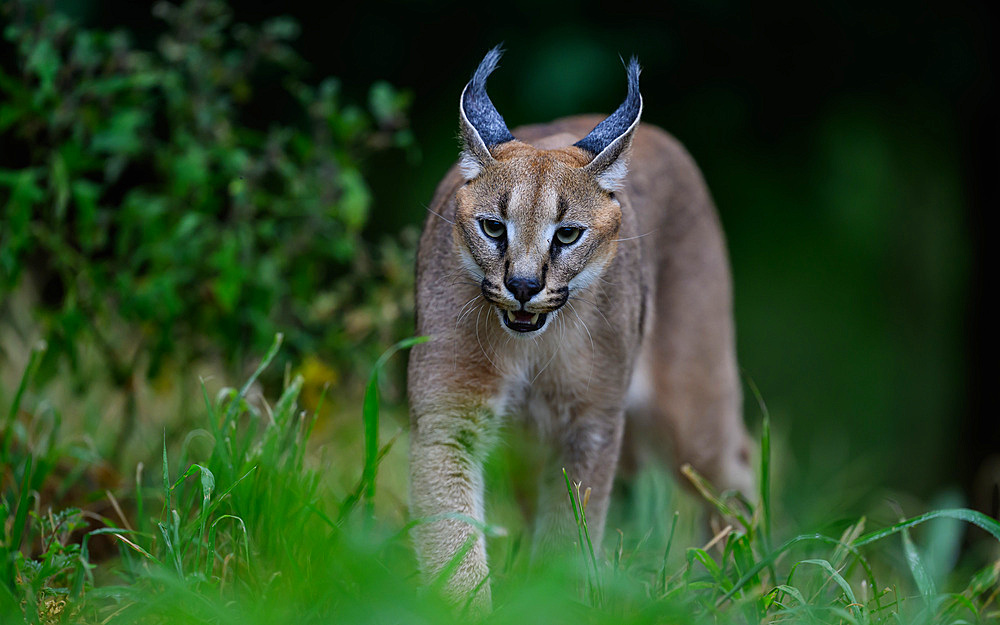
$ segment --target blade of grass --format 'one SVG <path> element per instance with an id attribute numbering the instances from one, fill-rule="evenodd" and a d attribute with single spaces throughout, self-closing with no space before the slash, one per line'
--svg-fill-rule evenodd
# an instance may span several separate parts
<path id="1" fill-rule="evenodd" d="M 26 455 L 24 463 L 22 478 L 18 495 L 18 505 L 14 517 L 14 523 L 11 532 L 9 544 L 4 546 L 12 551 L 5 559 L 3 571 L 4 575 L 3 580 L 8 587 L 13 587 L 15 583 L 15 555 L 19 550 L 26 527 L 30 502 L 35 497 L 30 487 L 33 464 L 33 459 L 32 455 Z"/>
<path id="2" fill-rule="evenodd" d="M 700 562 L 716 583 L 724 588 L 728 585 L 729 580 L 726 577 L 722 569 L 719 565 L 704 549 L 698 548 L 689 548 L 686 555 L 689 568 L 695 561 Z"/>
<path id="3" fill-rule="evenodd" d="M 183 577 L 183 569 L 180 558 L 180 555 L 175 548 L 174 543 L 171 537 L 171 532 L 169 527 L 162 522 L 158 522 L 158 527 L 164 540 L 164 545 L 169 555 L 173 561 L 176 572 L 179 577 Z"/>
<path id="4" fill-rule="evenodd" d="M 578 486 L 575 494 L 566 470 L 562 468 L 564 478 L 578 532 L 578 543 L 587 573 L 589 593 L 593 601 L 599 601 L 602 594 L 598 577 L 599 573 L 593 548 L 586 525 L 585 514 L 579 498 Z"/>
<path id="5" fill-rule="evenodd" d="M 144 467 L 144 463 L 138 462 L 136 469 L 136 476 L 135 481 L 136 487 L 136 526 L 140 532 L 144 530 L 146 521 L 144 513 L 144 500 L 142 488 L 142 474 Z"/>
<path id="6" fill-rule="evenodd" d="M 222 478 L 227 481 L 232 478 L 234 470 L 232 455 L 227 453 L 227 448 L 225 442 L 225 422 L 220 421 L 218 412 L 210 400 L 204 378 L 199 378 L 200 384 L 213 439 L 213 455 L 211 460 L 214 466 L 222 465 L 226 470 Z"/>
<path id="7" fill-rule="evenodd" d="M 815 541 L 835 545 L 843 545 L 839 540 L 820 534 L 810 534 L 797 536 L 789 540 L 762 558 L 740 578 L 728 592 L 715 603 L 718 607 L 727 601 L 761 571 L 775 562 L 777 558 L 794 546 L 801 543 Z M 868 574 L 869 579 L 873 584 L 874 578 L 871 568 L 858 551 L 856 545 L 844 545 L 849 551 L 859 559 Z"/>
<path id="8" fill-rule="evenodd" d="M 661 593 L 666 593 L 667 587 L 667 564 L 672 545 L 679 516 L 679 511 L 675 511 L 673 517 L 667 541 L 662 560 L 662 563 L 659 574 L 659 582 L 658 587 L 661 588 Z"/>
<path id="9" fill-rule="evenodd" d="M 162 472 L 163 484 L 165 495 L 165 510 L 172 509 L 171 490 L 169 482 L 169 466 L 166 445 L 166 431 L 164 427 L 163 436 L 162 461 Z"/>
<path id="10" fill-rule="evenodd" d="M 466 556 L 471 550 L 479 538 L 476 534 L 470 534 L 448 562 L 441 570 L 430 586 L 436 593 L 440 593 L 444 587 L 457 570 Z"/>
<path id="11" fill-rule="evenodd" d="M 146 535 L 141 532 L 118 528 L 99 528 L 86 534 L 83 541 L 83 546 L 85 550 L 89 543 L 89 538 L 94 535 L 98 535 L 109 534 L 153 562 L 157 564 L 162 564 L 160 560 L 144 549 L 135 542 L 125 538 L 125 535 Z"/>
<path id="12" fill-rule="evenodd" d="M 979 611 L 974 603 L 968 598 L 960 594 L 952 594 L 949 598 L 948 602 L 943 608 L 940 615 L 943 622 L 954 613 L 963 608 L 969 611 L 975 620 L 974 622 L 980 622 L 979 615 Z M 948 622 L 957 623 L 962 622 L 956 619 Z"/>
<path id="13" fill-rule="evenodd" d="M 756 400 L 762 415 L 761 449 L 760 470 L 760 492 L 761 532 L 762 546 L 765 552 L 771 552 L 771 503 L 770 464 L 771 456 L 770 433 L 770 414 L 766 404 L 754 380 L 747 375 L 747 384 Z M 772 581 L 777 579 L 775 569 L 771 566 L 769 570 Z"/>
<path id="14" fill-rule="evenodd" d="M 273 411 L 275 419 L 275 423 L 280 427 L 284 427 L 287 422 L 289 416 L 293 414 L 296 403 L 304 382 L 304 378 L 300 375 L 296 375 L 286 387 L 275 406 Z"/>
<path id="15" fill-rule="evenodd" d="M 205 576 L 211 578 L 212 564 L 216 556 L 216 535 L 218 524 L 227 519 L 233 519 L 239 526 L 243 536 L 244 542 L 244 555 L 248 571 L 251 564 L 249 546 L 249 539 L 245 523 L 241 517 L 229 514 L 226 514 L 221 516 L 213 522 L 209 531 L 209 557 L 206 564 Z M 234 572 L 234 576 L 238 573 L 238 568 Z"/>
<path id="16" fill-rule="evenodd" d="M 919 553 L 910 536 L 908 529 L 901 529 L 902 540 L 907 563 L 927 608 L 932 608 L 932 599 L 938 593 L 933 580 L 929 574 Z"/>
<path id="17" fill-rule="evenodd" d="M 397 352 L 428 341 L 431 337 L 425 336 L 407 338 L 398 342 L 383 353 L 376 362 L 372 370 L 365 392 L 363 403 L 363 416 L 365 447 L 365 457 L 362 475 L 362 481 L 364 485 L 364 497 L 366 516 L 370 522 L 374 517 L 374 500 L 376 484 L 375 480 L 378 462 L 379 449 L 378 436 L 379 409 L 378 396 L 378 376 L 381 369 L 391 356 Z"/>
<path id="18" fill-rule="evenodd" d="M 913 518 L 885 529 L 872 532 L 863 536 L 850 545 L 845 545 L 863 564 L 873 580 L 870 568 L 858 552 L 858 548 L 873 543 L 906 529 L 935 518 L 945 517 L 954 518 L 967 522 L 983 529 L 1000 541 L 1000 523 L 986 515 L 973 510 L 959 508 L 933 511 Z M 763 558 L 741 578 L 731 590 L 716 603 L 720 604 L 728 600 L 759 571 L 773 563 L 780 555 L 796 544 L 807 541 L 818 541 L 841 545 L 841 541 L 817 534 L 812 535 L 802 535 L 791 539 Z"/>
<path id="19" fill-rule="evenodd" d="M 680 470 L 683 475 L 688 479 L 705 500 L 709 502 L 714 507 L 725 517 L 737 520 L 744 528 L 748 532 L 752 530 L 752 525 L 745 515 L 729 506 L 719 495 L 717 495 L 711 485 L 694 469 L 692 465 L 685 463 Z"/>
<path id="20" fill-rule="evenodd" d="M 205 466 L 198 464 L 192 464 L 189 468 L 170 488 L 171 492 L 175 489 L 186 479 L 197 472 L 200 474 L 200 481 L 202 488 L 202 504 L 199 516 L 199 531 L 197 544 L 201 544 L 205 537 L 205 529 L 208 516 L 211 495 L 215 487 L 215 478 L 213 473 Z M 175 523 L 175 535 L 177 529 Z"/>
<path id="21" fill-rule="evenodd" d="M 1000 523 L 985 514 L 970 509 L 959 508 L 955 509 L 946 509 L 933 511 L 896 524 L 888 528 L 872 532 L 863 536 L 853 543 L 854 548 L 870 544 L 904 530 L 935 518 L 946 517 L 961 520 L 981 528 L 1000 541 Z"/>
<path id="22" fill-rule="evenodd" d="M 863 619 L 863 607 L 858 601 L 849 583 L 843 577 L 827 560 L 821 559 L 807 559 L 799 562 L 799 564 L 809 564 L 823 568 L 840 587 L 849 601 L 848 607 L 852 609 L 858 619 Z"/>
<path id="23" fill-rule="evenodd" d="M 587 550 L 594 573 L 595 586 L 594 587 L 593 605 L 599 607 L 604 607 L 604 594 L 597 562 L 596 554 L 589 530 L 589 526 L 586 514 L 586 506 L 592 489 L 588 487 L 581 500 L 579 489 L 580 485 L 578 482 L 577 487 L 577 501 L 582 502 L 580 505 L 580 515 L 583 525 L 583 531 L 587 546 Z"/>
<path id="24" fill-rule="evenodd" d="M 224 423 L 228 423 L 236 414 L 242 399 L 245 398 L 250 389 L 262 372 L 268 367 L 278 351 L 283 340 L 283 333 L 277 333 L 271 346 L 259 365 L 251 376 L 246 381 L 235 398 L 230 402 L 225 415 Z"/>
<path id="25" fill-rule="evenodd" d="M 341 525 L 346 518 L 354 509 L 357 504 L 365 493 L 366 483 L 363 475 L 357 483 L 355 487 L 351 492 L 341 503 L 338 510 L 337 525 Z M 387 453 L 390 451 L 399 434 L 398 434 L 381 448 L 374 464 L 378 466 Z"/>
<path id="26" fill-rule="evenodd" d="M 296 462 L 296 466 L 301 470 L 304 463 L 304 459 L 307 446 L 306 443 L 311 439 L 312 433 L 324 406 L 327 393 L 329 389 L 329 383 L 323 385 L 315 410 L 312 417 L 304 428 L 302 434 L 302 439 L 297 449 Z"/>
<path id="27" fill-rule="evenodd" d="M 807 602 L 800 590 L 796 587 L 785 584 L 781 584 L 771 591 L 773 593 L 777 593 L 779 592 L 790 596 L 797 601 L 800 606 L 806 606 Z M 779 603 L 779 599 L 775 599 L 775 603 Z"/>
<path id="28" fill-rule="evenodd" d="M 20 613 L 20 608 L 19 601 L 10 589 L 7 584 L 0 584 L 0 614 L 5 615 L 15 615 Z"/>
<path id="29" fill-rule="evenodd" d="M 236 480 L 216 497 L 213 501 L 209 510 L 210 515 L 221 503 L 225 498 L 228 495 L 246 478 L 257 469 L 257 465 L 254 465 L 242 476 Z"/>
<path id="30" fill-rule="evenodd" d="M 33 378 L 41 362 L 41 358 L 48 346 L 44 341 L 40 341 L 32 348 L 28 363 L 22 376 L 9 409 L 2 429 L 3 439 L 0 448 L 2 455 L 0 464 L 7 465 L 12 461 L 10 455 L 14 437 L 13 426 L 25 392 Z"/>

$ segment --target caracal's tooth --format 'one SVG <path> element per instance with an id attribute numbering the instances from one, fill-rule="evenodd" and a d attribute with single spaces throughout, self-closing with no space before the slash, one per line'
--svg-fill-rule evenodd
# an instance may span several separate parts
<path id="1" fill-rule="evenodd" d="M 507 310 L 506 312 L 508 320 L 512 322 L 516 321 L 515 320 L 515 316 L 513 311 Z"/>
<path id="2" fill-rule="evenodd" d="M 539 313 L 535 313 L 532 317 L 531 319 L 531 323 L 533 324 L 537 323 L 540 315 Z"/>

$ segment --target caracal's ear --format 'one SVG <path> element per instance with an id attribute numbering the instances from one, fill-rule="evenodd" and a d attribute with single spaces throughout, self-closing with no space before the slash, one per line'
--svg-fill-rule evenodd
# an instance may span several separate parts
<path id="1" fill-rule="evenodd" d="M 471 80 L 464 89 L 460 101 L 460 128 L 464 146 L 460 160 L 460 167 L 466 179 L 471 180 L 477 177 L 484 168 L 494 161 L 490 148 L 514 139 L 503 119 L 494 106 L 486 92 L 486 79 L 495 68 L 502 53 L 499 45 L 488 52 L 478 67 Z"/>
<path id="2" fill-rule="evenodd" d="M 583 139 L 574 144 L 595 156 L 583 169 L 595 177 L 599 185 L 607 191 L 615 191 L 621 188 L 628 171 L 628 162 L 633 135 L 639 123 L 643 104 L 639 88 L 640 67 L 636 58 L 632 57 L 627 67 L 628 87 L 627 97 L 614 113 L 600 123 Z"/>

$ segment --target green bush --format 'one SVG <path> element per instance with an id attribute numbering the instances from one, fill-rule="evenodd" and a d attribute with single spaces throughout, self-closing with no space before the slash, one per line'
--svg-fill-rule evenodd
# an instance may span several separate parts
<path id="1" fill-rule="evenodd" d="M 318 353 L 336 368 L 356 360 L 367 368 L 371 359 L 356 358 L 358 345 L 385 344 L 404 334 L 409 323 L 412 241 L 375 244 L 362 237 L 372 198 L 362 170 L 365 156 L 383 148 L 416 151 L 404 117 L 410 97 L 381 82 L 371 86 L 368 110 L 344 102 L 339 81 L 330 77 L 313 87 L 304 80 L 306 66 L 289 45 L 299 29 L 292 19 L 276 18 L 257 28 L 235 23 L 224 1 L 190 0 L 179 6 L 160 1 L 152 11 L 165 22 L 165 31 L 151 51 L 138 46 L 124 33 L 83 29 L 45 3 L 17 0 L 0 7 L 8 49 L 0 57 L 0 226 L 0 303 L 25 284 L 36 290 L 49 347 L 41 376 L 64 357 L 77 364 L 80 345 L 96 345 L 116 385 L 127 386 L 137 366 L 153 377 L 168 360 L 181 366 L 208 353 L 223 358 L 238 370 L 246 356 L 263 350 L 280 330 L 292 355 Z"/>

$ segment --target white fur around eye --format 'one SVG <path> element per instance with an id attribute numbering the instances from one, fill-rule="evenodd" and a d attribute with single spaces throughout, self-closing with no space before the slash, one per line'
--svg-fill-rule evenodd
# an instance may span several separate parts
<path id="1" fill-rule="evenodd" d="M 481 282 L 485 276 L 483 269 L 477 263 L 469 250 L 463 246 L 459 249 L 460 258 L 460 262 L 463 267 L 477 282 Z"/>
<path id="2" fill-rule="evenodd" d="M 585 289 L 598 279 L 603 272 L 610 258 L 606 256 L 604 258 L 594 259 L 581 271 L 568 282 L 568 287 L 571 294 L 575 291 L 580 291 Z"/>

